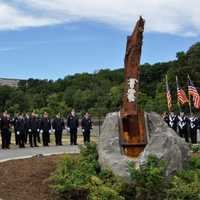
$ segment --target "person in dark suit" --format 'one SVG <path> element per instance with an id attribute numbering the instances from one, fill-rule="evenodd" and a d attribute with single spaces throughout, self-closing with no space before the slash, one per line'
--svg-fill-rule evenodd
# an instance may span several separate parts
<path id="1" fill-rule="evenodd" d="M 83 134 L 84 139 L 84 143 L 90 142 L 90 136 L 92 127 L 92 123 L 91 119 L 89 115 L 89 113 L 86 113 L 82 120 L 81 121 L 82 132 Z"/>
<path id="2" fill-rule="evenodd" d="M 177 131 L 177 116 L 173 113 L 175 112 L 171 112 L 169 115 L 169 125 L 176 133 Z"/>
<path id="3" fill-rule="evenodd" d="M 42 134 L 43 146 L 48 146 L 48 145 L 50 141 L 51 125 L 50 118 L 49 120 L 48 114 L 49 113 L 45 112 L 42 119 L 41 118 L 40 127 L 40 131 Z"/>
<path id="4" fill-rule="evenodd" d="M 65 129 L 64 120 L 61 118 L 60 113 L 59 113 L 55 116 L 57 117 L 53 120 L 52 125 L 53 129 L 55 133 L 55 141 L 56 145 L 62 145 L 62 134 L 64 127 Z"/>
<path id="5" fill-rule="evenodd" d="M 67 119 L 67 128 L 70 133 L 70 144 L 73 145 L 77 145 L 77 132 L 79 124 L 79 121 L 77 117 L 74 109 L 73 109 Z"/>
<path id="6" fill-rule="evenodd" d="M 30 117 L 29 113 L 26 113 L 24 118 L 25 124 L 25 144 L 27 144 L 29 135 L 29 129 Z M 30 144 L 30 141 L 29 142 Z"/>
<path id="7" fill-rule="evenodd" d="M 36 114 L 33 112 L 32 111 L 31 117 L 29 121 L 28 132 L 29 130 L 29 139 L 30 145 L 32 148 L 34 144 L 35 147 L 39 147 L 37 145 L 37 130 L 39 129 L 39 125 L 38 121 L 36 117 Z"/>
<path id="8" fill-rule="evenodd" d="M 177 118 L 177 122 L 178 132 L 180 137 L 184 137 L 186 142 L 189 142 L 188 126 L 189 122 L 188 124 L 189 120 L 188 119 L 182 111 L 179 116 Z"/>
<path id="9" fill-rule="evenodd" d="M 1 121 L 0 125 L 1 131 L 2 145 L 2 149 L 9 149 L 10 141 L 9 141 L 10 139 L 10 135 L 9 137 L 10 132 L 9 130 L 11 126 L 11 122 L 7 112 L 6 110 L 3 114 L 3 115 L 0 121 Z"/>
<path id="10" fill-rule="evenodd" d="M 19 135 L 18 137 L 16 129 L 16 124 L 18 120 L 19 114 L 17 113 L 15 117 L 14 117 L 12 121 L 13 123 L 14 130 L 15 136 L 15 144 L 18 145 L 19 143 L 19 137 L 18 139 Z"/>
<path id="11" fill-rule="evenodd" d="M 197 133 L 198 125 L 199 121 L 197 116 L 196 116 L 192 113 L 189 119 L 189 126 L 190 134 L 191 142 L 192 144 L 196 144 L 197 142 Z"/>
<path id="12" fill-rule="evenodd" d="M 26 129 L 25 128 L 26 124 L 25 123 L 25 119 L 24 119 L 22 114 L 19 114 L 18 118 L 15 125 L 16 129 L 16 133 L 18 137 L 18 143 L 20 148 L 24 148 L 25 146 L 25 133 Z"/>

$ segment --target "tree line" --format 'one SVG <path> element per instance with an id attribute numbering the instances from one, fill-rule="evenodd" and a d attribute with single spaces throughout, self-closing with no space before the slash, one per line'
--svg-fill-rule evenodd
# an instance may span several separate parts
<path id="1" fill-rule="evenodd" d="M 51 80 L 28 79 L 19 81 L 17 88 L 6 86 L 0 86 L 0 112 L 7 110 L 11 113 L 34 111 L 40 114 L 46 111 L 51 115 L 56 115 L 59 111 L 63 116 L 73 108 L 75 108 L 79 113 L 83 113 L 87 111 L 91 113 L 95 116 L 102 116 L 109 112 L 116 111 L 120 109 L 123 93 L 124 69 L 122 68 L 117 70 L 103 69 L 93 73 L 84 73 L 67 76 L 63 79 L 59 79 L 55 81 Z M 140 68 L 140 86 L 138 102 L 145 111 L 155 111 L 160 113 L 166 111 L 167 107 L 165 89 L 165 74 L 167 74 L 171 90 L 175 100 L 176 90 L 175 75 L 179 76 L 179 83 L 185 90 L 187 86 L 187 74 L 189 74 L 195 85 L 198 89 L 200 86 L 200 43 L 196 43 L 186 52 L 178 52 L 176 55 L 176 59 L 172 61 L 153 64 L 144 63 Z M 175 112 L 178 108 L 174 100 Z"/>

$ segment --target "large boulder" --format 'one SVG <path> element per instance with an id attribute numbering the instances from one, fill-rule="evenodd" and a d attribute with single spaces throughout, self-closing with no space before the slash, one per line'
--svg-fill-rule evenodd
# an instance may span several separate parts
<path id="1" fill-rule="evenodd" d="M 119 143 L 119 113 L 109 113 L 106 117 L 102 126 L 101 133 L 98 144 L 99 162 L 103 168 L 107 168 L 112 170 L 114 174 L 118 175 L 124 179 L 125 181 L 129 181 L 128 165 L 128 161 L 132 161 L 136 162 L 136 166 L 144 166 L 148 158 L 148 156 L 153 154 L 159 158 L 164 160 L 166 164 L 166 176 L 169 176 L 175 173 L 175 172 L 184 168 L 188 161 L 190 156 L 189 152 L 189 148 L 185 141 L 176 134 L 162 119 L 158 114 L 154 113 L 146 113 L 145 116 L 146 131 L 148 140 L 148 144 L 144 150 L 141 154 L 137 159 L 133 159 L 126 156 L 122 154 L 121 149 Z"/>
<path id="2" fill-rule="evenodd" d="M 172 129 L 168 127 L 168 126 L 158 114 L 151 112 L 153 113 L 150 113 L 146 114 L 147 126 L 147 133 L 149 137 L 148 145 L 146 146 L 139 159 L 139 165 L 141 166 L 145 165 L 149 155 L 154 155 L 158 158 L 164 160 L 166 165 L 166 169 L 165 173 L 167 177 L 168 176 L 172 175 L 176 172 L 183 169 L 188 163 L 188 161 L 190 157 L 190 153 L 188 144 L 184 141 L 184 139 L 178 136 L 176 132 Z"/>

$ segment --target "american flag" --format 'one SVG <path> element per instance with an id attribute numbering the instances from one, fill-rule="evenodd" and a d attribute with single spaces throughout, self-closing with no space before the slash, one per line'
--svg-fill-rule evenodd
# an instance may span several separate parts
<path id="1" fill-rule="evenodd" d="M 168 108 L 170 112 L 172 108 L 172 98 L 168 83 L 167 74 L 166 77 L 166 93 Z"/>
<path id="2" fill-rule="evenodd" d="M 176 77 L 177 90 L 177 94 L 178 102 L 182 104 L 183 105 L 186 103 L 190 102 L 189 101 L 183 89 L 179 87 L 178 78 Z"/>
<path id="3" fill-rule="evenodd" d="M 192 81 L 191 82 L 189 75 L 188 78 L 188 91 L 189 95 L 193 97 L 193 99 L 194 107 L 198 109 L 200 108 L 200 97 L 198 92 Z"/>

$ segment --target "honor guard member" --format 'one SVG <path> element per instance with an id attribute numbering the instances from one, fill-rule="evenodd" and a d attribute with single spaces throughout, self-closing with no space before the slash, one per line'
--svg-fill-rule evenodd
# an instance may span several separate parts
<path id="1" fill-rule="evenodd" d="M 20 148 L 24 148 L 25 146 L 25 138 L 26 126 L 25 119 L 24 119 L 22 114 L 19 114 L 18 118 L 15 125 L 16 127 L 16 133 L 18 137 L 18 143 Z"/>
<path id="2" fill-rule="evenodd" d="M 177 124 L 178 128 L 178 132 L 180 136 L 180 137 L 184 137 L 186 142 L 189 142 L 188 129 L 188 119 L 182 111 L 178 117 L 178 122 Z"/>
<path id="3" fill-rule="evenodd" d="M 24 119 L 25 123 L 25 144 L 27 144 L 29 135 L 29 129 L 30 117 L 28 113 L 27 112 Z"/>
<path id="4" fill-rule="evenodd" d="M 89 113 L 86 113 L 81 122 L 81 125 L 84 139 L 84 143 L 89 142 L 90 142 L 90 135 L 92 127 L 92 122 L 90 116 L 89 118 Z"/>
<path id="5" fill-rule="evenodd" d="M 39 128 L 39 124 L 37 118 L 36 119 L 36 114 L 33 112 L 32 111 L 31 117 L 29 121 L 29 125 L 28 129 L 29 133 L 29 139 L 30 145 L 32 148 L 34 144 L 35 147 L 39 147 L 37 145 L 37 129 Z"/>
<path id="6" fill-rule="evenodd" d="M 9 149 L 10 142 L 9 139 L 9 131 L 11 124 L 10 119 L 9 119 L 7 111 L 6 110 L 3 114 L 2 118 L 1 119 L 1 133 L 2 145 L 2 149 Z"/>
<path id="7" fill-rule="evenodd" d="M 38 124 L 38 126 L 36 138 L 37 138 L 37 142 L 40 143 L 41 143 L 40 135 L 40 131 L 39 127 L 40 127 L 41 120 L 38 115 L 37 113 L 36 116 L 39 126 Z"/>
<path id="8" fill-rule="evenodd" d="M 79 125 L 79 121 L 75 113 L 75 110 L 73 109 L 68 117 L 67 122 L 67 128 L 70 133 L 70 144 L 73 145 L 77 145 L 77 130 Z"/>
<path id="9" fill-rule="evenodd" d="M 55 116 L 57 117 L 53 120 L 52 125 L 53 129 L 55 133 L 55 141 L 56 145 L 62 145 L 62 134 L 64 127 L 65 129 L 64 120 L 61 118 L 60 113 L 59 113 Z"/>
<path id="10" fill-rule="evenodd" d="M 169 125 L 176 133 L 177 131 L 177 116 L 173 113 L 175 112 L 171 112 L 169 115 Z"/>
<path id="11" fill-rule="evenodd" d="M 169 115 L 166 111 L 163 115 L 163 119 L 169 126 Z"/>
<path id="12" fill-rule="evenodd" d="M 198 122 L 198 118 L 192 113 L 189 119 L 189 124 L 190 134 L 191 142 L 192 144 L 196 144 L 197 142 L 197 136 Z"/>
<path id="13" fill-rule="evenodd" d="M 18 120 L 19 114 L 17 113 L 15 117 L 13 119 L 13 124 L 15 136 L 15 144 L 18 145 L 19 144 L 18 137 L 16 129 L 16 124 Z"/>
<path id="14" fill-rule="evenodd" d="M 43 146 L 48 146 L 48 145 L 50 141 L 51 125 L 50 119 L 48 118 L 48 114 L 49 113 L 45 112 L 42 119 L 41 118 L 40 127 L 40 131 L 42 134 Z"/>

